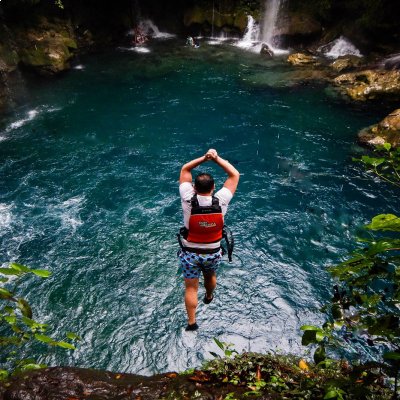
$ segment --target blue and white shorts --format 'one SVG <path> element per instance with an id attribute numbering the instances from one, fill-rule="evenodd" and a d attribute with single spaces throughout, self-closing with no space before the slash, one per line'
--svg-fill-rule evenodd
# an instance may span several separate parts
<path id="1" fill-rule="evenodd" d="M 211 273 L 216 271 L 220 263 L 222 256 L 221 250 L 215 253 L 209 254 L 199 254 L 181 250 L 178 252 L 178 256 L 180 263 L 181 268 L 185 279 L 192 279 L 199 278 L 201 272 L 204 274 Z"/>

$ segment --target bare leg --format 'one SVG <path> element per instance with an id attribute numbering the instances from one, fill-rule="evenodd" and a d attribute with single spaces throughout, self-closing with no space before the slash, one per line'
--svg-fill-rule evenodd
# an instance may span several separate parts
<path id="1" fill-rule="evenodd" d="M 216 274 L 214 270 L 213 272 L 204 274 L 204 286 L 206 290 L 206 295 L 207 299 L 211 300 L 213 296 L 213 291 L 215 290 L 217 282 Z"/>
<path id="2" fill-rule="evenodd" d="M 193 325 L 196 321 L 196 310 L 198 303 L 198 295 L 199 279 L 197 278 L 189 279 L 185 278 L 185 304 L 187 312 L 188 318 L 188 324 Z"/>

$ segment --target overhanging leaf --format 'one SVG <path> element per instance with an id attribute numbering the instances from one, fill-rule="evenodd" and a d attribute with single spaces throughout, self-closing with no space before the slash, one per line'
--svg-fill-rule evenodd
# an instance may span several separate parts
<path id="1" fill-rule="evenodd" d="M 375 216 L 372 220 L 370 224 L 369 224 L 364 227 L 371 230 L 392 231 L 400 232 L 400 218 L 393 214 L 382 214 Z"/>
<path id="2" fill-rule="evenodd" d="M 71 344 L 64 341 L 60 341 L 58 342 L 54 342 L 54 345 L 67 349 L 75 350 L 75 346 L 74 346 Z"/>
<path id="3" fill-rule="evenodd" d="M 302 345 L 306 346 L 312 343 L 316 343 L 316 331 L 314 330 L 306 330 L 303 335 L 302 338 Z"/>
<path id="4" fill-rule="evenodd" d="M 12 299 L 13 297 L 12 293 L 6 289 L 2 288 L 0 288 L 0 298 L 3 299 Z"/>
<path id="5" fill-rule="evenodd" d="M 35 339 L 36 339 L 41 342 L 53 345 L 57 343 L 50 337 L 46 335 L 40 334 L 36 334 L 34 335 Z"/>
<path id="6" fill-rule="evenodd" d="M 66 335 L 67 338 L 71 340 L 81 340 L 81 338 L 76 334 L 72 332 L 67 332 Z"/>
<path id="7" fill-rule="evenodd" d="M 16 263 L 11 263 L 10 266 L 13 269 L 19 272 L 30 272 L 30 269 L 27 267 L 23 265 Z"/>
<path id="8" fill-rule="evenodd" d="M 29 304 L 25 299 L 21 298 L 19 298 L 17 302 L 17 305 L 18 307 L 21 311 L 24 316 L 28 318 L 32 318 L 32 310 Z"/>
<path id="9" fill-rule="evenodd" d="M 0 273 L 6 275 L 12 275 L 17 276 L 21 274 L 20 272 L 14 269 L 10 268 L 0 268 Z"/>
<path id="10" fill-rule="evenodd" d="M 31 272 L 38 276 L 45 278 L 49 277 L 51 275 L 51 271 L 47 270 L 35 269 L 36 270 L 32 270 Z"/>

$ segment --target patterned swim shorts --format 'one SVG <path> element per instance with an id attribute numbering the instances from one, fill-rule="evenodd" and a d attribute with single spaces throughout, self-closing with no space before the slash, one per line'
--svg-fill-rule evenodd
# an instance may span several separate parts
<path id="1" fill-rule="evenodd" d="M 183 274 L 184 278 L 189 279 L 199 278 L 201 272 L 205 273 L 205 274 L 216 271 L 220 263 L 222 257 L 221 250 L 215 253 L 211 254 L 199 254 L 181 250 L 178 252 L 178 256 Z"/>

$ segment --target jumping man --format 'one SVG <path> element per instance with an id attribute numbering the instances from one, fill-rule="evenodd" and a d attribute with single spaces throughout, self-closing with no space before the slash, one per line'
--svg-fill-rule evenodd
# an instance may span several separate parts
<path id="1" fill-rule="evenodd" d="M 198 329 L 196 321 L 196 310 L 198 302 L 199 275 L 203 274 L 206 293 L 203 300 L 204 304 L 209 304 L 213 299 L 213 293 L 216 286 L 216 271 L 222 257 L 220 244 L 224 222 L 224 216 L 227 211 L 227 207 L 235 192 L 239 181 L 239 172 L 226 160 L 219 157 L 216 150 L 211 149 L 203 156 L 195 159 L 183 165 L 180 175 L 180 194 L 186 231 L 181 240 L 183 248 L 178 254 L 184 277 L 185 285 L 185 304 L 188 317 L 188 323 L 186 330 L 190 331 Z M 213 161 L 223 169 L 228 175 L 223 187 L 213 195 L 215 188 L 214 180 L 212 176 L 203 172 L 196 176 L 193 186 L 191 170 L 207 161 Z"/>

